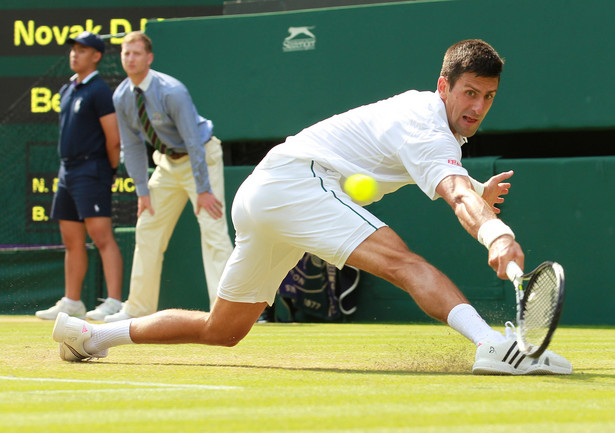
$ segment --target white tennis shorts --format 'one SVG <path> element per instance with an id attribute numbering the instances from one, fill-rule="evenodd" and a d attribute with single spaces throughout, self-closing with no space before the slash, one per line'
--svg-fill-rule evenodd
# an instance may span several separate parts
<path id="1" fill-rule="evenodd" d="M 217 296 L 229 301 L 250 303 L 265 302 L 271 305 L 282 280 L 301 258 L 306 251 L 342 269 L 351 252 L 369 236 L 385 224 L 365 209 L 352 201 L 342 189 L 339 182 L 340 175 L 313 162 L 278 156 L 268 156 L 243 183 L 236 194 L 232 208 L 232 218 L 236 231 L 235 248 L 224 269 Z"/>

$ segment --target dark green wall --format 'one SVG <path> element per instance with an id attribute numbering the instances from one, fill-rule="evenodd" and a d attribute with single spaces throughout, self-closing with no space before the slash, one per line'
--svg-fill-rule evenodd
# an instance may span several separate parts
<path id="1" fill-rule="evenodd" d="M 215 121 L 217 135 L 224 139 L 284 137 L 330 115 L 410 89 L 435 90 L 445 48 L 462 39 L 481 38 L 491 43 L 507 61 L 496 101 L 482 127 L 484 131 L 516 131 L 614 127 L 615 96 L 607 77 L 615 65 L 615 38 L 611 37 L 615 8 L 608 0 L 589 0 L 582 2 L 551 0 L 456 0 L 434 2 L 413 2 L 254 15 L 210 17 L 147 23 L 147 32 L 154 41 L 155 59 L 153 67 L 178 77 L 188 85 L 200 110 Z M 309 27 L 316 39 L 304 37 L 315 49 L 289 52 L 282 51 L 290 27 Z"/>
<path id="2" fill-rule="evenodd" d="M 0 250 L 0 314 L 29 314 L 33 315 L 35 311 L 52 307 L 64 294 L 64 249 L 28 250 L 14 251 Z M 101 289 L 102 277 L 100 270 L 100 258 L 97 250 L 90 246 L 87 250 L 89 266 L 83 282 L 82 301 L 90 307 L 98 304 L 96 299 Z"/>

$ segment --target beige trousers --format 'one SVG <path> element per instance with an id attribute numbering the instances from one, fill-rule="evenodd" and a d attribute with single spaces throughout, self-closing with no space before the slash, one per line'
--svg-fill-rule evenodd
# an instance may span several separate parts
<path id="1" fill-rule="evenodd" d="M 163 257 L 176 224 L 189 199 L 196 210 L 197 193 L 189 156 L 174 160 L 156 151 L 153 158 L 157 166 L 148 183 L 154 215 L 145 210 L 138 219 L 136 227 L 136 243 L 133 260 L 129 296 L 124 306 L 125 312 L 134 317 L 139 317 L 151 314 L 157 311 L 158 305 Z M 214 194 L 223 204 L 223 217 L 215 220 L 202 208 L 196 217 L 200 226 L 202 255 L 208 292 L 211 306 L 216 297 L 218 286 L 223 269 L 232 251 L 232 245 L 228 232 L 224 194 L 224 171 L 221 142 L 215 136 L 205 144 L 207 163 L 210 183 Z"/>

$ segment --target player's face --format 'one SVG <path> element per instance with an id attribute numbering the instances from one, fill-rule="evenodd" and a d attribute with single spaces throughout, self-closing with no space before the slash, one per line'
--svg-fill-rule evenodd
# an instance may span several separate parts
<path id="1" fill-rule="evenodd" d="M 153 53 L 146 51 L 144 43 L 138 40 L 130 43 L 125 43 L 122 45 L 121 60 L 123 68 L 129 77 L 133 78 L 137 77 L 145 78 L 148 72 L 153 59 Z"/>
<path id="2" fill-rule="evenodd" d="M 448 80 L 444 77 L 440 77 L 438 81 L 438 90 L 442 99 L 445 103 L 448 121 L 450 127 L 453 133 L 465 137 L 471 137 L 476 133 L 482 121 L 490 109 L 499 85 L 499 78 L 495 77 L 481 77 L 471 73 L 464 73 L 457 81 L 452 89 Z"/>
<path id="3" fill-rule="evenodd" d="M 96 69 L 96 65 L 100 59 L 101 53 L 91 47 L 85 46 L 79 43 L 74 43 L 71 48 L 69 59 L 70 69 L 77 74 L 82 74 L 92 72 Z"/>

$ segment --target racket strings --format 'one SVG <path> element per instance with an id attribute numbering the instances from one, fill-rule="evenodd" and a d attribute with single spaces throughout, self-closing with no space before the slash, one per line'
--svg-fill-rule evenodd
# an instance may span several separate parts
<path id="1" fill-rule="evenodd" d="M 524 337 L 525 341 L 533 345 L 540 345 L 549 332 L 553 317 L 557 310 L 559 290 L 558 278 L 554 271 L 551 267 L 546 267 L 536 274 L 529 284 L 526 290 L 527 294 L 525 298 L 524 312 L 521 330 Z"/>

